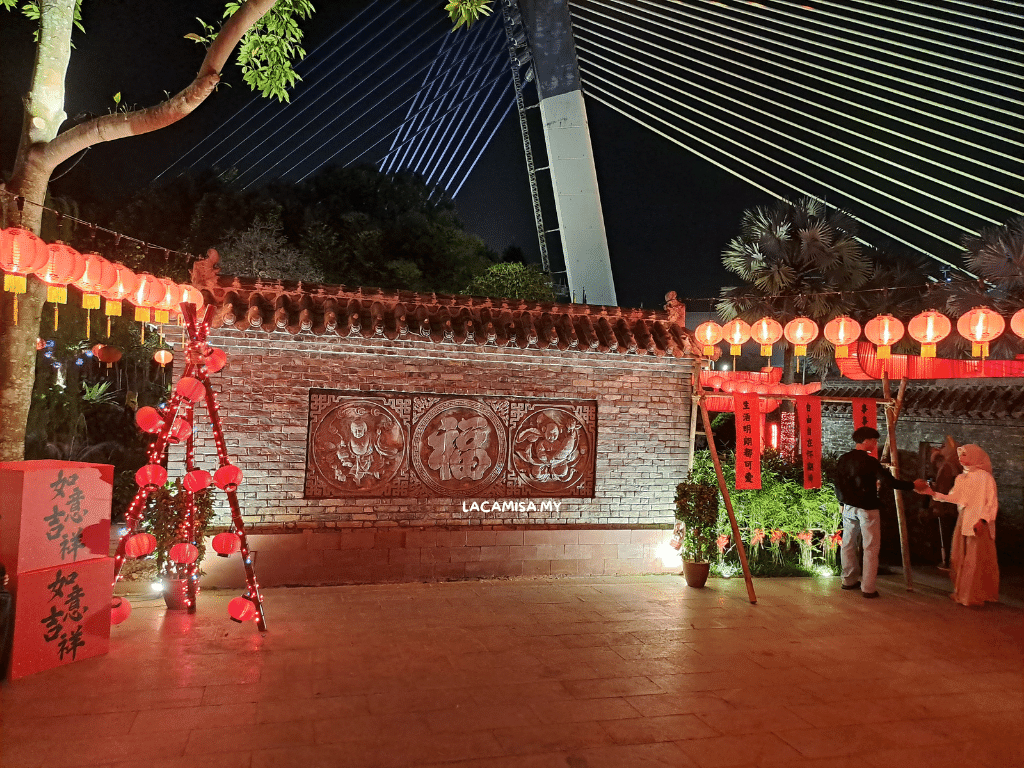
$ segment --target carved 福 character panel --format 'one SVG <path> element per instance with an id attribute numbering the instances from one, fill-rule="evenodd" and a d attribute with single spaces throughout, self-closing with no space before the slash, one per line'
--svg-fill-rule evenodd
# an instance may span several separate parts
<path id="1" fill-rule="evenodd" d="M 366 498 L 467 497 L 509 498 L 556 497 L 590 498 L 594 495 L 597 402 L 574 400 L 531 400 L 523 398 L 384 392 L 378 393 L 311 390 L 305 498 L 361 497 Z"/>

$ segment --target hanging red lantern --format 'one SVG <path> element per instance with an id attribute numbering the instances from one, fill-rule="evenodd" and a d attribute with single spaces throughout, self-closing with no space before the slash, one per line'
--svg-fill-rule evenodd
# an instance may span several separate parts
<path id="1" fill-rule="evenodd" d="M 178 417 L 173 422 L 167 436 L 167 441 L 172 444 L 177 444 L 186 441 L 192 435 L 193 429 L 191 424 L 186 418 Z"/>
<path id="2" fill-rule="evenodd" d="M 170 350 L 160 349 L 155 352 L 153 357 L 154 361 L 158 363 L 161 368 L 166 367 L 166 365 L 173 361 L 174 356 Z"/>
<path id="3" fill-rule="evenodd" d="M 199 554 L 199 550 L 194 544 L 188 543 L 178 543 L 171 546 L 169 553 L 169 559 L 176 564 L 187 565 L 197 561 Z"/>
<path id="4" fill-rule="evenodd" d="M 159 301 L 156 303 L 155 322 L 163 324 L 169 322 L 170 314 L 179 310 L 181 301 L 181 289 L 175 282 L 169 279 L 159 279 L 163 288 L 163 294 Z"/>
<path id="5" fill-rule="evenodd" d="M 221 348 L 211 348 L 209 353 L 206 357 L 205 361 L 205 365 L 208 373 L 213 374 L 218 372 L 226 366 L 227 360 L 227 355 Z"/>
<path id="6" fill-rule="evenodd" d="M 951 331 L 952 326 L 950 321 L 946 316 L 935 310 L 928 310 L 917 315 L 909 321 L 907 328 L 908 334 L 916 341 L 921 344 L 921 358 L 934 358 L 936 354 L 936 344 L 948 336 Z"/>
<path id="7" fill-rule="evenodd" d="M 83 256 L 76 250 L 62 243 L 57 242 L 47 246 L 47 261 L 43 268 L 38 271 L 37 275 L 47 286 L 47 301 L 54 304 L 54 330 L 59 327 L 58 304 L 67 304 L 67 285 L 80 278 L 85 269 L 85 261 Z"/>
<path id="8" fill-rule="evenodd" d="M 159 278 L 147 273 L 138 273 L 136 285 L 129 299 L 136 308 L 135 313 L 135 320 L 144 323 L 152 322 L 152 311 L 163 298 L 165 293 L 165 287 Z"/>
<path id="9" fill-rule="evenodd" d="M 83 293 L 82 307 L 86 309 L 98 309 L 100 305 L 100 295 L 111 287 L 117 279 L 117 273 L 114 265 L 98 253 L 84 253 L 85 267 L 82 276 L 74 283 Z"/>
<path id="10" fill-rule="evenodd" d="M 708 321 L 699 325 L 695 331 L 695 336 L 697 340 L 703 347 L 703 354 L 706 356 L 712 356 L 715 351 L 715 345 L 719 343 L 722 339 L 722 329 L 720 325 L 713 321 Z"/>
<path id="11" fill-rule="evenodd" d="M 1019 337 L 1024 338 L 1024 308 L 1014 313 L 1010 321 L 1011 331 Z"/>
<path id="12" fill-rule="evenodd" d="M 764 317 L 754 323 L 751 327 L 751 338 L 761 345 L 761 355 L 770 358 L 772 354 L 772 346 L 782 338 L 783 334 L 783 328 L 779 322 L 769 317 Z"/>
<path id="13" fill-rule="evenodd" d="M 963 337 L 972 342 L 972 355 L 976 357 L 988 357 L 988 343 L 1001 335 L 1005 329 L 1006 323 L 1002 316 L 990 308 L 984 307 L 977 307 L 964 314 L 957 320 L 957 331 Z"/>
<path id="14" fill-rule="evenodd" d="M 239 551 L 241 544 L 240 538 L 233 532 L 228 531 L 220 533 L 213 537 L 212 546 L 219 557 L 228 557 L 235 552 Z"/>
<path id="15" fill-rule="evenodd" d="M 125 545 L 125 555 L 130 558 L 139 558 L 147 556 L 156 550 L 157 541 L 154 535 L 150 533 L 136 533 L 127 538 Z"/>
<path id="16" fill-rule="evenodd" d="M 176 386 L 176 391 L 178 394 L 192 402 L 197 402 L 205 395 L 205 387 L 201 381 L 192 377 L 183 377 L 178 382 Z"/>
<path id="17" fill-rule="evenodd" d="M 227 491 L 236 491 L 243 478 L 243 473 L 237 466 L 229 464 L 221 467 L 214 473 L 214 482 L 218 488 Z"/>
<path id="18" fill-rule="evenodd" d="M 904 327 L 901 321 L 891 315 L 880 315 L 867 322 L 864 328 L 865 335 L 877 348 L 876 356 L 879 360 L 891 358 L 891 346 L 900 341 L 904 334 Z"/>
<path id="19" fill-rule="evenodd" d="M 106 299 L 105 306 L 105 314 L 109 317 L 122 315 L 122 301 L 132 295 L 138 286 L 138 278 L 130 268 L 120 263 L 113 263 L 115 278 L 111 286 L 102 292 L 102 296 Z"/>
<path id="20" fill-rule="evenodd" d="M 856 320 L 847 316 L 840 316 L 828 322 L 824 327 L 823 334 L 827 341 L 833 344 L 835 348 L 835 358 L 840 359 L 849 358 L 849 346 L 859 338 L 861 331 L 861 326 Z"/>
<path id="21" fill-rule="evenodd" d="M 213 481 L 213 479 L 209 472 L 199 469 L 188 472 L 185 476 L 183 482 L 183 487 L 188 491 L 192 493 L 197 493 L 204 490 L 210 486 Z"/>
<path id="22" fill-rule="evenodd" d="M 180 299 L 180 304 L 189 303 L 195 305 L 197 311 L 202 308 L 205 302 L 201 292 L 196 288 L 190 285 L 178 285 L 181 292 Z"/>
<path id="23" fill-rule="evenodd" d="M 747 342 L 751 337 L 751 326 L 738 317 L 726 323 L 722 328 L 722 333 L 724 340 L 730 344 L 730 355 L 735 356 L 741 354 L 741 345 Z"/>
<path id="24" fill-rule="evenodd" d="M 243 596 L 232 599 L 229 603 L 228 610 L 231 620 L 240 623 L 246 621 L 255 619 L 257 615 L 256 607 L 248 597 Z"/>
<path id="25" fill-rule="evenodd" d="M 109 368 L 115 363 L 121 360 L 123 356 L 123 352 L 118 347 L 110 345 L 101 345 L 99 349 L 94 355 Z"/>
<path id="26" fill-rule="evenodd" d="M 817 324 L 811 319 L 806 317 L 796 317 L 785 325 L 784 334 L 787 340 L 794 345 L 794 355 L 804 357 L 807 353 L 807 345 L 817 338 L 819 331 Z"/>
<path id="27" fill-rule="evenodd" d="M 20 295 L 27 291 L 27 276 L 44 268 L 48 259 L 47 247 L 43 240 L 27 229 L 15 227 L 0 230 L 0 267 L 5 272 L 3 290 Z"/>
<path id="28" fill-rule="evenodd" d="M 146 406 L 139 409 L 136 413 L 136 421 L 139 427 L 145 432 L 154 434 L 160 431 L 164 427 L 165 423 L 163 418 L 157 409 L 149 406 Z"/>
<path id="29" fill-rule="evenodd" d="M 157 464 L 146 464 L 136 472 L 135 478 L 138 485 L 147 490 L 153 490 L 164 485 L 167 481 L 167 472 L 165 468 Z"/>
<path id="30" fill-rule="evenodd" d="M 112 598 L 111 609 L 111 625 L 118 625 L 128 619 L 131 613 L 131 604 L 126 598 L 116 596 Z"/>

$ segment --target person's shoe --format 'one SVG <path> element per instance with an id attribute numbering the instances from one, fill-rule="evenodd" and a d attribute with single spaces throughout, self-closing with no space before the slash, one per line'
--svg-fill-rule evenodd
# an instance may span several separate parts
<path id="1" fill-rule="evenodd" d="M 863 597 L 869 599 L 880 598 L 879 592 L 875 591 L 870 593 L 866 592 L 862 594 Z"/>
<path id="2" fill-rule="evenodd" d="M 842 585 L 840 589 L 847 590 L 854 590 L 860 588 L 860 581 L 850 585 Z"/>

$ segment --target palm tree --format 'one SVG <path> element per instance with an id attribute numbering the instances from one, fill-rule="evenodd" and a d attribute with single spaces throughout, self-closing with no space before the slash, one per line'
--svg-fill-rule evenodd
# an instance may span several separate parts
<path id="1" fill-rule="evenodd" d="M 829 320 L 852 310 L 853 298 L 843 293 L 860 289 L 873 273 L 871 260 L 865 257 L 856 238 L 856 223 L 851 216 L 816 199 L 805 198 L 795 201 L 779 200 L 773 206 L 750 209 L 743 214 L 740 234 L 729 243 L 721 255 L 724 267 L 744 281 L 743 286 L 723 288 L 716 308 L 725 322 L 738 316 L 750 323 L 769 313 L 784 323 L 797 316 L 808 316 L 821 326 Z M 792 350 L 786 347 L 784 381 L 792 381 Z M 820 338 L 815 347 L 822 348 Z"/>

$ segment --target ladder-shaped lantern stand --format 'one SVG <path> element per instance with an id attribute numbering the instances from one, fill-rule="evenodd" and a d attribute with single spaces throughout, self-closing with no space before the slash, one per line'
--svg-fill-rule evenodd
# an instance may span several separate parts
<path id="1" fill-rule="evenodd" d="M 186 473 L 196 473 L 194 443 L 194 432 L 181 426 L 184 421 L 191 427 L 195 403 L 204 399 L 214 436 L 219 468 L 214 478 L 215 484 L 226 492 L 230 508 L 233 532 L 238 538 L 248 589 L 242 597 L 250 601 L 256 612 L 244 611 L 254 618 L 260 631 L 266 631 L 265 615 L 237 496 L 237 487 L 242 474 L 228 459 L 217 402 L 210 381 L 207 365 L 215 351 L 206 343 L 214 312 L 214 307 L 207 307 L 200 321 L 195 304 L 182 303 L 181 312 L 188 341 L 185 347 L 186 366 L 169 403 L 160 413 L 163 421 L 148 452 L 148 465 L 140 471 L 139 489 L 128 508 L 126 515 L 126 530 L 120 539 L 115 556 L 114 581 L 119 580 L 126 554 L 127 543 L 142 519 L 149 495 L 167 480 L 163 466 L 169 444 L 177 442 L 185 431 L 185 457 Z M 190 614 L 196 611 L 198 565 L 193 557 L 186 565 L 186 600 Z M 185 537 L 192 546 L 196 545 L 194 490 L 184 487 L 187 524 Z"/>

